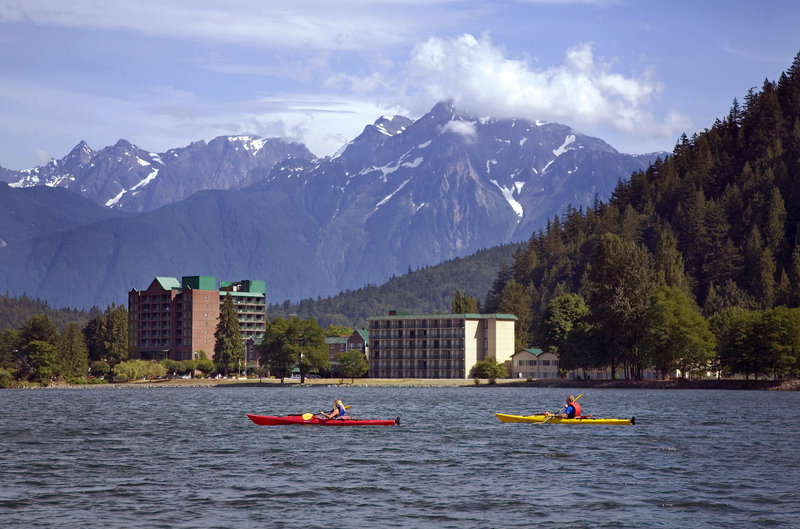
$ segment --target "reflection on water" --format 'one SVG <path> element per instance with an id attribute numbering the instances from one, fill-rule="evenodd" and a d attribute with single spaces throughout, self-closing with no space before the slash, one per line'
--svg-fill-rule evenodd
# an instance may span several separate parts
<path id="1" fill-rule="evenodd" d="M 800 508 L 795 480 L 800 432 L 798 392 L 504 388 L 482 386 L 455 388 L 399 388 L 303 387 L 8 390 L 0 392 L 4 416 L 0 422 L 0 527 L 454 527 L 797 527 Z M 402 418 L 399 427 L 324 428 L 300 426 L 266 427 L 250 423 L 245 413 L 272 414 L 300 413 L 328 408 L 336 396 L 353 406 L 350 413 L 365 418 Z M 492 412 L 531 413 L 559 407 L 568 391 L 583 393 L 583 412 L 615 417 L 637 416 L 636 426 L 589 426 L 502 424 Z"/>

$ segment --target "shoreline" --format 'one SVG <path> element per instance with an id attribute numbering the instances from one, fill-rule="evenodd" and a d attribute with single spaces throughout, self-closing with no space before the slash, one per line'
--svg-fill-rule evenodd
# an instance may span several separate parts
<path id="1" fill-rule="evenodd" d="M 258 387 L 274 389 L 321 387 L 472 387 L 477 389 L 495 387 L 522 388 L 559 388 L 626 389 L 693 390 L 703 389 L 722 390 L 795 391 L 800 390 L 800 379 L 792 380 L 764 380 L 718 379 L 685 380 L 681 379 L 636 381 L 632 380 L 567 380 L 563 379 L 523 381 L 515 379 L 498 379 L 494 385 L 483 378 L 477 386 L 472 379 L 356 379 L 307 379 L 303 385 L 296 379 L 286 379 L 284 383 L 277 379 L 262 378 L 241 380 L 199 379 L 147 380 L 131 382 L 114 382 L 106 384 L 70 384 L 58 382 L 45 386 L 31 386 L 9 389 L 63 389 L 108 388 L 116 389 L 133 388 L 149 389 L 158 388 L 249 388 Z"/>

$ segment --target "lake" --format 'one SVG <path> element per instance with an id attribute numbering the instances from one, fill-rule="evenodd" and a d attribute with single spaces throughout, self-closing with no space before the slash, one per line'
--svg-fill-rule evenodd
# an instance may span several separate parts
<path id="1" fill-rule="evenodd" d="M 0 390 L 0 527 L 253 528 L 257 527 L 442 528 L 536 527 L 541 528 L 728 528 L 800 527 L 800 450 L 800 392 L 697 390 L 580 389 L 476 387 L 417 388 L 407 387 L 270 387 Z M 256 426 L 245 413 L 273 415 L 330 409 L 336 396 L 353 407 L 348 412 L 362 418 L 402 418 L 399 426 L 332 428 L 308 426 Z M 637 417 L 635 426 L 579 426 L 499 423 L 493 411 L 522 414 L 560 409 L 567 392 L 584 394 L 580 402 L 585 413 L 611 417 Z"/>

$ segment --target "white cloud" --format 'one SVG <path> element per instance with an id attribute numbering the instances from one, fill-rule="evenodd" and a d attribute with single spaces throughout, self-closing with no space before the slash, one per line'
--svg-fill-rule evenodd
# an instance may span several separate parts
<path id="1" fill-rule="evenodd" d="M 415 48 L 407 70 L 414 84 L 423 87 L 425 100 L 453 99 L 458 107 L 484 115 L 488 114 L 500 117 L 524 117 L 562 122 L 577 127 L 608 126 L 618 132 L 648 136 L 674 135 L 688 126 L 688 118 L 674 111 L 662 120 L 655 119 L 649 109 L 662 90 L 662 85 L 652 79 L 649 71 L 635 77 L 612 72 L 612 64 L 597 61 L 590 43 L 581 44 L 567 50 L 563 65 L 538 70 L 527 60 L 509 58 L 501 47 L 495 46 L 488 37 L 477 38 L 469 33 L 455 38 L 431 38 Z"/>
<path id="2" fill-rule="evenodd" d="M 453 133 L 462 136 L 466 142 L 470 143 L 477 139 L 477 134 L 476 125 L 474 122 L 454 120 L 446 123 L 442 128 L 442 133 Z"/>
<path id="3" fill-rule="evenodd" d="M 257 2 L 250 0 L 169 0 L 138 0 L 131 2 L 110 2 L 106 0 L 36 0 L 13 1 L 0 1 L 0 22 L 19 22 L 28 21 L 44 25 L 106 30 L 127 30 L 165 38 L 287 48 L 362 50 L 410 41 L 412 34 L 440 24 L 446 11 L 438 5 L 443 2 L 330 2 L 326 0 L 307 0 L 301 3 Z"/>

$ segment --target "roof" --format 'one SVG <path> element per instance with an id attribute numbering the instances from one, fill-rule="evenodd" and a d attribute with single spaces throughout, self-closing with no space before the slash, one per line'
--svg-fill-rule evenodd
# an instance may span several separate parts
<path id="1" fill-rule="evenodd" d="M 528 353 L 533 355 L 537 357 L 545 353 L 546 352 L 538 348 L 526 348 L 516 352 L 513 356 L 524 353 Z"/>
<path id="2" fill-rule="evenodd" d="M 365 342 L 368 342 L 369 338 L 369 331 L 366 329 L 357 329 L 355 332 L 359 334 Z"/>
<path id="3" fill-rule="evenodd" d="M 512 320 L 517 321 L 518 319 L 515 315 L 499 313 L 493 314 L 483 314 L 467 313 L 465 314 L 415 314 L 401 315 L 371 316 L 367 318 L 368 321 L 381 320 L 400 320 L 433 319 L 463 319 L 467 320 L 482 319 Z"/>
<path id="4" fill-rule="evenodd" d="M 164 290 L 179 289 L 181 288 L 181 284 L 176 278 L 172 277 L 156 277 L 155 279 Z"/>
<path id="5" fill-rule="evenodd" d="M 347 342 L 348 337 L 334 336 L 332 337 L 326 337 L 325 339 L 325 343 L 328 344 L 346 344 Z"/>

